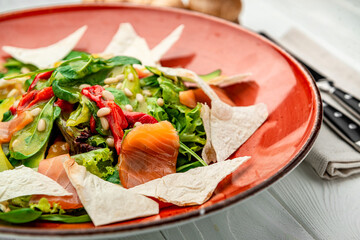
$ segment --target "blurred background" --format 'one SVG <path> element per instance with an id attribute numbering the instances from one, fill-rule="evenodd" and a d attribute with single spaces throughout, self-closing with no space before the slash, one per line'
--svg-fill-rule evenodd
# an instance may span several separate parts
<path id="1" fill-rule="evenodd" d="M 304 33 L 342 61 L 355 68 L 360 68 L 360 1 L 358 0 L 289 0 L 285 1 L 281 0 L 0 0 L 0 12 L 7 12 L 21 9 L 53 5 L 59 5 L 79 3 L 101 3 L 105 2 L 110 3 L 123 2 L 163 6 L 178 7 L 202 12 L 220 17 L 230 21 L 239 22 L 246 27 L 256 31 L 265 31 L 276 39 L 280 38 L 292 28 L 300 29 Z"/>

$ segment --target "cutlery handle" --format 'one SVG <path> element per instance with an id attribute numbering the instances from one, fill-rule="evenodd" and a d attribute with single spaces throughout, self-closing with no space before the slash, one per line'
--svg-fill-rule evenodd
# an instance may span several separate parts
<path id="1" fill-rule="evenodd" d="M 332 92 L 332 96 L 342 105 L 358 119 L 360 119 L 360 100 L 348 93 L 344 92 L 344 91 L 337 88 L 334 88 L 334 91 Z"/>
<path id="2" fill-rule="evenodd" d="M 324 119 L 327 124 L 337 133 L 345 140 L 350 144 L 358 151 L 360 151 L 360 126 L 340 111 L 335 108 L 327 103 L 328 102 L 323 101 Z"/>

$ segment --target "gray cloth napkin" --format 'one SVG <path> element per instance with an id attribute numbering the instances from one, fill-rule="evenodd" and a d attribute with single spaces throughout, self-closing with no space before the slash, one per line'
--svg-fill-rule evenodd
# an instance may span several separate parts
<path id="1" fill-rule="evenodd" d="M 337 86 L 351 93 L 355 96 L 360 97 L 360 73 L 356 70 L 343 62 L 337 57 L 331 54 L 319 44 L 315 42 L 306 35 L 297 29 L 293 28 L 284 35 L 279 41 L 288 49 L 309 64 L 332 79 Z M 360 172 L 360 153 L 355 150 L 334 132 L 324 123 L 323 123 L 318 137 L 312 149 L 305 160 L 311 164 L 320 177 L 327 179 L 333 179 L 341 177 L 346 177 Z M 322 94 L 322 97 L 342 111 L 347 112 L 337 104 L 325 94 Z"/>

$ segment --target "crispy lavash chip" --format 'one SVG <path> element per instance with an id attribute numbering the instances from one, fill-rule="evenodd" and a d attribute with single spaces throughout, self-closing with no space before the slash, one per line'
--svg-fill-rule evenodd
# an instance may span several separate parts
<path id="1" fill-rule="evenodd" d="M 202 157 L 204 161 L 208 164 L 209 164 L 212 162 L 216 162 L 216 153 L 212 145 L 211 139 L 210 120 L 210 114 L 211 114 L 209 106 L 205 104 L 202 104 L 200 116 L 201 116 L 206 134 L 206 138 L 207 140 L 202 151 Z"/>
<path id="2" fill-rule="evenodd" d="M 200 205 L 207 201 L 212 195 L 218 184 L 227 176 L 236 170 L 241 165 L 251 157 L 240 157 L 233 159 L 216 163 L 208 166 L 195 168 L 183 173 L 178 173 L 170 174 L 158 179 L 156 179 L 130 189 L 131 191 L 151 197 L 154 197 L 162 201 L 174 204 L 180 206 Z"/>
<path id="3" fill-rule="evenodd" d="M 61 60 L 68 55 L 73 48 L 74 48 L 85 32 L 88 26 L 83 26 L 65 38 L 49 46 L 35 49 L 20 48 L 9 46 L 3 46 L 2 49 L 16 59 L 24 63 L 31 64 L 36 66 L 41 69 L 45 68 L 50 67 L 55 63 Z"/>
<path id="4" fill-rule="evenodd" d="M 207 81 L 208 84 L 217 86 L 222 87 L 226 87 L 231 85 L 240 83 L 245 81 L 253 74 L 249 73 L 241 73 L 243 74 L 239 74 L 230 76 L 219 76 Z"/>
<path id="5" fill-rule="evenodd" d="M 72 158 L 64 162 L 64 167 L 72 184 L 75 188 L 80 199 L 84 207 L 89 215 L 95 226 L 103 225 L 121 221 L 158 214 L 159 212 L 159 208 L 158 203 L 142 195 L 133 192 L 118 185 L 106 181 L 88 172 L 85 167 L 77 164 Z"/>
<path id="6" fill-rule="evenodd" d="M 119 55 L 123 55 L 133 57 L 139 59 L 143 65 L 156 66 L 155 62 L 151 54 L 151 52 L 145 39 L 140 37 L 136 32 L 133 27 L 130 23 L 121 23 L 118 30 L 113 37 L 111 41 L 105 49 L 102 54 L 110 54 L 115 56 Z"/>
<path id="7" fill-rule="evenodd" d="M 165 38 L 157 45 L 152 49 L 151 50 L 151 54 L 155 62 L 158 62 L 165 54 L 179 39 L 181 35 L 184 28 L 184 25 L 180 25 L 174 30 Z"/>
<path id="8" fill-rule="evenodd" d="M 136 32 L 133 27 L 130 23 L 121 23 L 118 30 L 115 34 L 110 42 L 102 54 L 103 55 L 111 54 L 112 55 L 121 55 L 130 56 L 139 59 L 143 65 L 156 66 L 158 62 L 161 58 L 177 41 L 179 39 L 184 27 L 183 24 L 179 26 L 156 46 L 151 50 L 150 49 L 145 39 L 139 36 Z"/>
<path id="9" fill-rule="evenodd" d="M 21 166 L 14 169 L 0 172 L 0 202 L 1 202 L 18 197 L 32 195 L 64 196 L 71 196 L 72 194 L 68 192 L 55 181 L 44 175 L 37 172 L 30 168 L 23 166 Z"/>
<path id="10" fill-rule="evenodd" d="M 261 103 L 255 105 L 243 107 L 232 107 L 220 101 L 212 101 L 212 106 L 210 120 L 211 142 L 215 152 L 216 152 L 216 161 L 223 161 L 236 151 L 244 142 L 248 140 L 253 133 L 261 126 L 268 116 L 267 108 L 265 104 Z"/>
<path id="11" fill-rule="evenodd" d="M 203 80 L 193 72 L 189 70 L 181 68 L 177 68 L 173 69 L 164 67 L 159 67 L 160 71 L 169 76 L 178 76 L 186 80 L 189 80 L 195 82 L 211 100 L 212 107 L 209 114 L 204 114 L 202 118 L 205 126 L 205 130 L 207 137 L 207 141 L 212 142 L 203 150 L 202 157 L 208 162 L 216 162 L 223 161 L 236 151 L 264 122 L 268 118 L 268 113 L 266 105 L 262 103 L 250 106 L 242 107 L 233 107 L 221 101 L 212 88 Z M 216 159 L 213 159 L 215 151 L 216 155 Z M 212 145 L 214 152 L 210 150 Z"/>

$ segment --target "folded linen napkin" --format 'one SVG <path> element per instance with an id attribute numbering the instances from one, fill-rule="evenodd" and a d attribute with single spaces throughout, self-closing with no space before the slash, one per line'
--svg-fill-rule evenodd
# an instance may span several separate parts
<path id="1" fill-rule="evenodd" d="M 284 35 L 279 41 L 283 45 L 292 52 L 321 72 L 332 79 L 337 86 L 359 97 L 360 91 L 360 73 L 331 54 L 321 46 L 312 40 L 306 35 L 297 29 L 293 28 Z M 346 177 L 360 172 L 360 153 L 355 150 L 334 132 L 324 123 L 323 123 L 318 137 L 312 149 L 305 160 L 311 164 L 320 177 L 327 179 L 333 179 L 341 177 Z M 322 97 L 344 112 L 346 112 L 341 106 L 337 104 L 325 94 L 322 94 Z"/>

